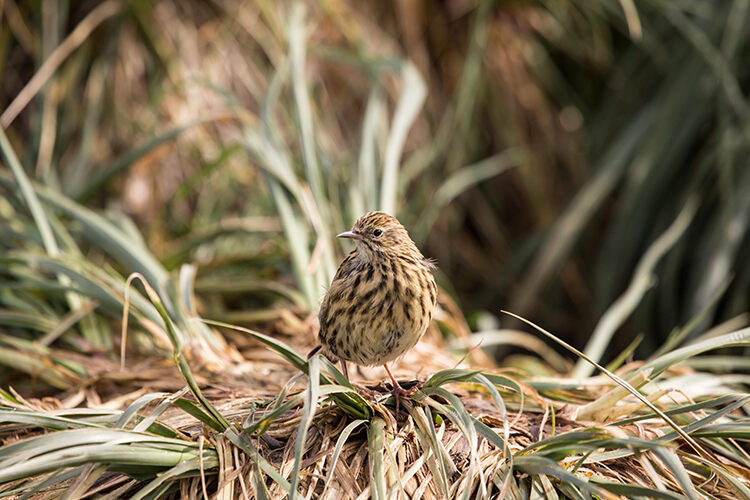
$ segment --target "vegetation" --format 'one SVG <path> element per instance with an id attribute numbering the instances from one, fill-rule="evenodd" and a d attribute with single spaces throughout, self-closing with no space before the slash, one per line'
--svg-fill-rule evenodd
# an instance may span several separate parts
<path id="1" fill-rule="evenodd" d="M 0 493 L 3 497 L 430 498 L 750 498 L 747 304 L 750 300 L 747 93 L 750 1 L 676 3 L 632 0 L 334 4 L 327 2 L 29 2 L 7 0 L 1 4 L 0 257 Z M 343 252 L 333 235 L 373 207 L 395 212 L 440 268 L 441 295 L 436 318 L 424 341 L 404 358 L 398 376 L 425 381 L 398 413 L 378 369 L 359 369 L 356 390 L 326 358 L 304 356 L 314 344 L 316 308 Z M 516 313 L 552 330 L 523 324 Z"/>

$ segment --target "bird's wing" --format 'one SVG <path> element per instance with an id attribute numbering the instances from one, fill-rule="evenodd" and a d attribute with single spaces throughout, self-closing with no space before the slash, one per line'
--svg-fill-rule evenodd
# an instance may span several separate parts
<path id="1" fill-rule="evenodd" d="M 321 337 L 325 337 L 327 328 L 328 320 L 329 304 L 331 297 L 338 293 L 343 285 L 344 279 L 351 273 L 352 269 L 356 262 L 356 251 L 352 251 L 340 264 L 329 288 L 321 303 L 318 315 L 320 324 L 320 333 Z"/>

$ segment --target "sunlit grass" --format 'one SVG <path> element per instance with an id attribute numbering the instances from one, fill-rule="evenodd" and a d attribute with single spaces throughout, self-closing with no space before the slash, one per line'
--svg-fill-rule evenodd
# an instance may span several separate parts
<path id="1" fill-rule="evenodd" d="M 618 495 L 678 498 L 674 493 L 721 496 L 746 495 L 749 486 L 741 479 L 750 462 L 738 441 L 750 439 L 748 418 L 737 412 L 749 403 L 750 396 L 736 392 L 719 398 L 691 390 L 662 390 L 681 374 L 675 365 L 707 350 L 750 344 L 750 330 L 738 331 L 669 353 L 635 370 L 647 374 L 648 385 L 619 394 L 617 384 L 607 378 L 539 380 L 505 376 L 485 370 L 445 369 L 432 374 L 415 393 L 403 401 L 400 416 L 388 391 L 382 384 L 369 386 L 362 397 L 330 363 L 316 355 L 309 362 L 281 341 L 242 328 L 307 377 L 293 376 L 287 388 L 272 400 L 255 397 L 234 405 L 230 396 L 208 401 L 197 384 L 176 335 L 170 332 L 176 363 L 187 387 L 173 394 L 146 393 L 123 410 L 46 409 L 4 392 L 0 432 L 20 436 L 0 451 L 0 487 L 5 494 L 30 493 L 82 486 L 139 498 L 194 489 L 206 481 L 211 491 L 252 491 L 261 498 L 267 486 L 272 497 L 290 494 L 302 497 L 313 491 L 352 498 L 368 491 L 374 498 L 389 498 L 399 490 L 414 494 L 422 483 L 425 497 L 475 498 L 479 497 L 521 498 L 524 491 L 552 489 L 564 495 L 583 498 L 609 491 Z M 147 287 L 147 294 L 167 325 L 173 324 L 154 291 Z M 574 402 L 566 396 L 573 389 L 592 404 Z M 606 411 L 597 413 L 591 406 L 609 397 Z M 643 394 L 650 402 L 646 407 L 631 396 Z M 632 378 L 633 368 L 624 367 L 619 376 Z M 688 433 L 692 446 L 678 445 Z M 204 425 L 179 414 L 185 412 Z"/>

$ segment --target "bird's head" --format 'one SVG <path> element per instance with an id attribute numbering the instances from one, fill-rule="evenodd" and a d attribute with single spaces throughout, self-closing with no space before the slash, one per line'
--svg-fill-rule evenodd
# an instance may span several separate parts
<path id="1" fill-rule="evenodd" d="M 417 256 L 422 257 L 403 225 L 394 217 L 384 212 L 377 211 L 365 214 L 357 220 L 351 230 L 336 235 L 340 238 L 349 238 L 353 239 L 358 250 L 362 252 L 364 258 L 370 259 L 382 254 L 391 255 L 417 252 Z"/>

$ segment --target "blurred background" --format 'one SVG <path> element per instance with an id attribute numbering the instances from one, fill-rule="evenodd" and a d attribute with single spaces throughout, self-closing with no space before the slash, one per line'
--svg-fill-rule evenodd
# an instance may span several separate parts
<path id="1" fill-rule="evenodd" d="M 717 325 L 724 330 L 746 325 L 750 289 L 750 203 L 749 6 L 748 0 L 670 2 L 657 0 L 443 1 L 346 2 L 334 0 L 303 1 L 0 1 L 0 98 L 3 163 L 0 173 L 0 322 L 4 384 L 19 367 L 12 353 L 34 342 L 84 353 L 105 352 L 118 342 L 124 280 L 132 271 L 142 271 L 165 297 L 174 296 L 172 312 L 291 332 L 305 324 L 346 249 L 333 237 L 369 209 L 386 209 L 399 217 L 427 256 L 438 260 L 440 286 L 464 313 L 472 330 L 492 330 L 512 324 L 500 309 L 516 312 L 582 349 L 596 329 L 609 339 L 605 361 L 622 352 L 649 356 L 678 329 L 683 340 Z M 43 215 L 33 217 L 13 163 L 15 156 L 41 201 Z M 38 217 L 46 218 L 50 238 L 45 238 Z M 147 311 L 135 316 L 148 331 Z"/>

